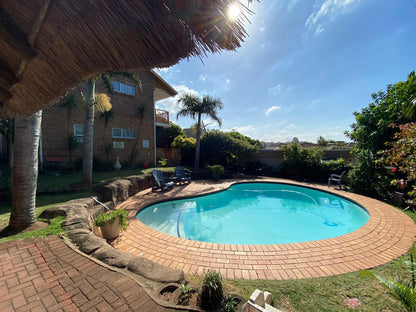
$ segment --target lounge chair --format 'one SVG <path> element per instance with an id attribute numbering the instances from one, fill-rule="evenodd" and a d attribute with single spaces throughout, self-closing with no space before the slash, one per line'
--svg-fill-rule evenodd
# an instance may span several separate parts
<path id="1" fill-rule="evenodd" d="M 188 185 L 191 181 L 191 178 L 189 174 L 185 172 L 185 170 L 183 166 L 176 166 L 174 170 L 175 177 L 177 178 L 177 182 L 182 183 L 188 182 Z"/>
<path id="2" fill-rule="evenodd" d="M 331 174 L 329 179 L 328 180 L 328 187 L 330 186 L 331 182 L 336 182 L 338 184 L 340 191 L 341 189 L 341 184 L 343 175 L 347 172 L 345 171 L 344 171 L 340 174 L 342 175 L 332 174 Z"/>
<path id="3" fill-rule="evenodd" d="M 162 172 L 160 170 L 154 169 L 152 172 L 152 173 L 154 180 L 154 184 L 152 187 L 152 191 L 154 191 L 158 189 L 164 190 L 168 188 L 172 188 L 174 186 L 174 182 L 171 181 L 167 182 L 164 177 Z"/>

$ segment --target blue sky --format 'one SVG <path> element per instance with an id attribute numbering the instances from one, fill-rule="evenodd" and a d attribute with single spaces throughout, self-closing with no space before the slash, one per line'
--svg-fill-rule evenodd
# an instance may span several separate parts
<path id="1" fill-rule="evenodd" d="M 225 107 L 218 113 L 223 122 L 222 131 L 236 130 L 252 138 L 264 141 L 287 142 L 296 137 L 302 141 L 316 142 L 319 135 L 328 139 L 348 141 L 344 134 L 355 120 L 352 112 L 359 111 L 371 102 L 371 94 L 385 88 L 389 84 L 405 80 L 410 72 L 416 69 L 416 0 L 263 0 L 251 3 L 250 8 L 254 13 L 246 27 L 249 36 L 238 50 L 209 55 L 202 59 L 190 58 L 171 67 L 157 70 L 159 74 L 181 94 L 191 92 L 201 95 L 208 94 L 220 98 Z M 190 127 L 195 121 L 182 117 L 175 119 L 178 108 L 177 97 L 157 102 L 157 107 L 168 110 L 172 121 L 184 128 Z M 214 124 L 210 124 L 209 129 L 220 128 Z"/>

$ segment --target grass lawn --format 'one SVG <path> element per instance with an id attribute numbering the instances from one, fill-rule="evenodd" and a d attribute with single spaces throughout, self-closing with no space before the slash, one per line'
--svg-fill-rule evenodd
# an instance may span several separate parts
<path id="1" fill-rule="evenodd" d="M 93 193 L 90 191 L 85 191 L 83 192 L 62 194 L 60 195 L 41 195 L 37 196 L 36 201 L 36 215 L 38 216 L 46 209 L 50 207 L 66 203 L 68 201 L 73 199 L 87 197 Z M 65 218 L 63 217 L 58 217 L 53 219 L 49 220 L 38 218 L 38 221 L 49 222 L 50 224 L 48 227 L 34 231 L 20 233 L 12 236 L 0 237 L 0 243 L 5 241 L 29 237 L 43 237 L 47 235 L 58 235 L 63 232 L 61 225 Z M 0 231 L 5 228 L 8 224 L 10 216 L 11 206 L 11 202 L 4 201 L 0 203 Z"/>
<path id="2" fill-rule="evenodd" d="M 69 189 L 74 186 L 80 185 L 82 181 L 82 172 L 77 172 L 73 174 L 69 173 L 65 174 L 47 173 L 38 175 L 38 179 L 37 192 L 54 192 L 58 193 L 63 190 Z M 99 172 L 93 172 L 92 178 L 93 184 L 98 184 L 113 179 L 117 179 L 133 175 L 139 175 L 145 173 L 150 173 L 154 168 L 149 168 L 147 169 L 129 169 L 117 171 Z M 5 172 L 0 178 L 0 189 L 6 189 L 10 184 L 10 172 Z M 174 167 L 157 168 L 163 171 L 173 171 Z"/>
<path id="3" fill-rule="evenodd" d="M 248 298 L 256 288 L 273 293 L 273 305 L 286 312 L 318 311 L 407 311 L 400 301 L 396 299 L 376 280 L 370 277 L 361 277 L 358 272 L 335 276 L 311 279 L 278 281 L 260 280 L 234 280 L 228 279 L 224 281 L 226 289 Z M 81 181 L 81 172 L 74 175 L 47 176 L 43 175 L 39 176 L 39 189 L 52 191 L 67 188 Z M 51 195 L 37 195 L 37 206 L 36 211 L 38 215 L 44 210 L 51 206 L 61 204 L 73 199 L 91 196 L 92 191 Z M 408 281 L 410 277 L 404 262 L 410 259 L 408 254 L 391 262 L 373 269 L 374 272 L 384 276 L 397 277 Z M 63 216 L 50 220 L 50 226 L 44 229 L 32 232 L 23 233 L 10 237 L 0 238 L 0 243 L 6 240 L 35 236 L 43 236 L 51 234 L 58 234 L 62 233 L 61 224 L 64 220 Z M 92 174 L 95 183 L 115 178 L 142 173 L 137 170 L 126 170 L 117 172 L 100 172 Z M 0 202 L 0 230 L 7 226 L 10 214 L 11 202 Z M 416 214 L 410 211 L 405 212 L 416 222 Z M 347 305 L 349 303 L 359 302 L 355 309 Z M 200 281 L 200 277 L 188 277 L 195 282 Z M 150 173 L 152 169 L 145 169 L 144 173 Z M 173 170 L 173 168 L 163 168 L 163 170 Z"/>
<path id="4" fill-rule="evenodd" d="M 39 192 L 49 192 L 53 194 L 41 195 L 36 196 L 36 215 L 38 216 L 46 209 L 52 206 L 63 204 L 72 199 L 87 197 L 92 195 L 94 191 L 90 190 L 79 192 L 73 192 L 65 193 L 61 190 L 67 190 L 78 184 L 82 181 L 82 172 L 77 172 L 74 174 L 42 174 L 38 176 L 38 184 L 37 188 Z M 38 221 L 48 222 L 51 224 L 46 228 L 34 231 L 26 232 L 11 236 L 0 238 L 0 243 L 4 241 L 28 237 L 43 236 L 62 233 L 61 224 L 65 218 L 59 217 L 51 220 L 42 219 L 38 218 Z M 138 175 L 144 173 L 150 173 L 154 168 L 143 169 L 145 170 L 131 169 L 118 171 L 100 172 L 93 172 L 93 185 L 110 180 L 117 179 L 133 175 Z M 0 202 L 0 231 L 8 225 L 12 202 L 7 200 Z M 6 188 L 10 182 L 10 175 L 6 173 L 0 177 L 0 188 Z M 157 168 L 165 171 L 173 171 L 174 167 L 165 167 L 163 168 Z"/>
<path id="5" fill-rule="evenodd" d="M 256 288 L 265 291 L 269 291 L 273 296 L 273 305 L 281 310 L 289 312 L 329 311 L 333 312 L 352 311 L 374 312 L 385 311 L 407 311 L 401 302 L 392 296 L 388 290 L 375 279 L 367 276 L 365 277 L 359 276 L 359 272 L 355 272 L 342 275 L 310 279 L 277 281 L 261 280 L 226 280 L 226 284 L 233 288 L 243 297 L 248 298 Z M 402 281 L 410 281 L 411 277 L 407 267 L 404 262 L 410 260 L 410 252 L 400 258 L 386 264 L 373 269 L 373 272 L 383 276 L 387 276 Z M 355 308 L 348 306 L 347 302 L 353 302 L 354 298 L 358 298 L 360 302 Z M 409 216 L 416 222 L 416 214 L 411 211 L 404 211 Z"/>

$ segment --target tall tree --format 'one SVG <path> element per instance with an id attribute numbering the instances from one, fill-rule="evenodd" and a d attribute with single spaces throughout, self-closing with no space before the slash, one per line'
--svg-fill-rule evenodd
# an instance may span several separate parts
<path id="1" fill-rule="evenodd" d="M 0 134 L 4 136 L 6 138 L 7 150 L 8 157 L 9 161 L 9 168 L 13 168 L 13 152 L 14 126 L 14 118 L 6 118 L 8 119 L 4 119 L 0 120 Z"/>
<path id="2" fill-rule="evenodd" d="M 386 196 L 389 186 L 389 182 L 384 168 L 379 166 L 377 160 L 382 156 L 379 152 L 385 149 L 387 144 L 394 141 L 394 135 L 398 130 L 400 125 L 415 121 L 416 115 L 413 105 L 415 101 L 416 93 L 416 87 L 415 72 L 411 72 L 408 76 L 407 80 L 388 85 L 385 91 L 382 90 L 371 95 L 373 102 L 359 112 L 354 112 L 356 122 L 351 125 L 352 130 L 344 133 L 356 143 L 354 151 L 359 161 L 349 173 L 349 183 L 353 191 L 366 195 L 382 198 Z"/>
<path id="3" fill-rule="evenodd" d="M 66 93 L 64 97 L 62 99 L 60 103 L 60 107 L 66 108 L 67 112 L 67 144 L 69 160 L 71 165 L 71 169 L 74 174 L 75 171 L 75 167 L 73 159 L 73 152 L 78 143 L 78 142 L 72 133 L 70 120 L 71 120 L 72 111 L 77 108 L 77 102 L 73 93 Z"/>
<path id="4" fill-rule="evenodd" d="M 90 187 L 92 183 L 93 156 L 93 138 L 94 116 L 95 90 L 95 82 L 99 78 L 95 77 L 88 81 L 88 88 L 86 101 L 85 105 L 84 124 L 83 147 L 83 159 L 82 163 L 83 181 L 83 185 L 86 187 Z"/>
<path id="5" fill-rule="evenodd" d="M 85 101 L 84 130 L 84 138 L 83 161 L 83 183 L 84 187 L 90 187 L 92 183 L 93 155 L 93 139 L 94 117 L 94 106 L 101 112 L 112 108 L 104 104 L 106 101 L 105 94 L 99 94 L 100 101 L 96 101 L 95 96 L 95 84 L 99 77 L 98 75 L 88 81 L 87 97 Z M 105 85 L 109 93 L 113 93 L 113 88 L 111 82 L 111 76 L 118 75 L 126 77 L 134 81 L 142 89 L 141 81 L 139 79 L 136 74 L 130 71 L 125 71 L 123 72 L 115 72 L 100 75 L 104 85 Z"/>
<path id="6" fill-rule="evenodd" d="M 392 142 L 394 134 L 399 129 L 391 126 L 392 123 L 398 125 L 416 121 L 416 111 L 414 108 L 416 97 L 416 85 L 415 72 L 411 72 L 406 81 L 402 81 L 395 84 L 391 84 L 387 86 L 386 91 L 380 91 L 371 95 L 373 102 L 359 112 L 353 112 L 356 120 L 351 126 L 352 130 L 344 133 L 357 143 L 355 151 L 360 152 L 367 150 L 376 155 L 378 151 L 383 150 L 386 142 Z"/>
<path id="7" fill-rule="evenodd" d="M 28 227 L 36 222 L 35 205 L 38 170 L 38 151 L 42 111 L 39 111 L 29 118 L 15 117 L 14 143 L 14 157 L 11 181 L 12 201 L 12 207 L 9 224 L 10 231 L 17 231 Z"/>
<path id="8" fill-rule="evenodd" d="M 103 136 L 103 141 L 104 149 L 106 156 L 106 161 L 110 160 L 109 159 L 109 156 L 112 149 L 112 147 L 111 143 L 108 143 L 108 145 L 105 138 L 106 136 L 106 130 L 109 122 L 114 116 L 114 111 L 115 110 L 111 109 L 110 110 L 102 112 L 100 116 L 104 121 Z"/>
<path id="9" fill-rule="evenodd" d="M 195 171 L 199 171 L 200 155 L 200 143 L 202 120 L 202 116 L 206 116 L 217 122 L 220 127 L 223 124 L 217 115 L 217 110 L 222 109 L 223 104 L 219 98 L 215 98 L 209 95 L 205 95 L 201 98 L 196 95 L 188 93 L 184 93 L 177 102 L 182 105 L 182 107 L 177 114 L 177 118 L 180 116 L 187 116 L 197 120 L 196 146 L 195 155 Z"/>

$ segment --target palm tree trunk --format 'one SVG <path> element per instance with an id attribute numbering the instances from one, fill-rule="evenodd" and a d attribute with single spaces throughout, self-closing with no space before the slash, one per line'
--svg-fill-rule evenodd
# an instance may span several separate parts
<path id="1" fill-rule="evenodd" d="M 35 210 L 38 169 L 38 152 L 40 133 L 40 128 L 42 116 L 42 110 L 28 118 L 16 117 L 15 120 L 14 145 L 14 157 L 11 181 L 12 203 L 12 208 L 9 223 L 9 228 L 13 230 L 20 230 L 28 227 L 36 221 L 36 214 Z"/>
<path id="2" fill-rule="evenodd" d="M 83 141 L 83 185 L 89 188 L 92 183 L 93 152 L 93 137 L 94 115 L 94 105 L 95 83 L 91 78 L 88 83 L 88 91 L 87 100 L 85 106 L 84 132 Z"/>
<path id="3" fill-rule="evenodd" d="M 199 113 L 198 116 L 197 127 L 196 140 L 195 159 L 195 169 L 194 167 L 195 172 L 199 172 L 200 160 L 200 145 L 201 127 L 201 113 Z"/>

